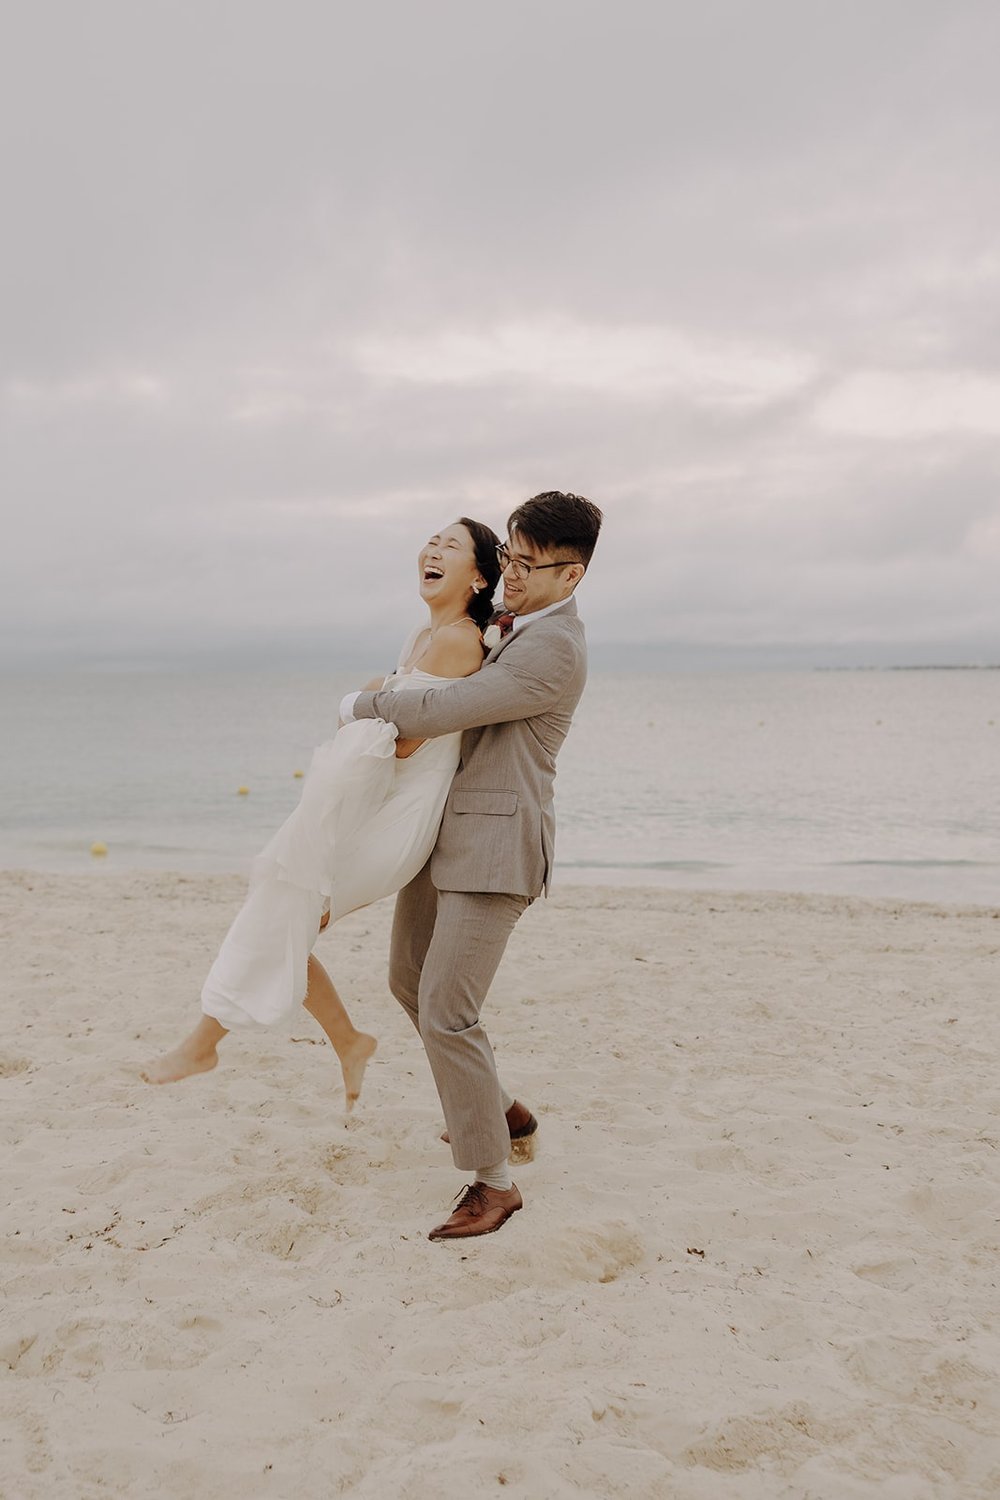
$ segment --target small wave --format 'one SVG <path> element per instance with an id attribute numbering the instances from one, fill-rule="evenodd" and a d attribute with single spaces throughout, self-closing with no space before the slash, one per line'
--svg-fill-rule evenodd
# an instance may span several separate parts
<path id="1" fill-rule="evenodd" d="M 564 859 L 560 858 L 556 860 L 557 867 L 564 869 L 641 869 L 671 871 L 693 871 L 726 869 L 733 868 L 728 862 L 693 860 L 667 861 L 614 859 L 610 860 L 590 859 Z"/>
<path id="2" fill-rule="evenodd" d="M 862 859 L 854 860 L 831 861 L 830 864 L 837 867 L 875 867 L 916 869 L 931 868 L 966 868 L 989 869 L 998 867 L 995 862 L 965 859 Z"/>

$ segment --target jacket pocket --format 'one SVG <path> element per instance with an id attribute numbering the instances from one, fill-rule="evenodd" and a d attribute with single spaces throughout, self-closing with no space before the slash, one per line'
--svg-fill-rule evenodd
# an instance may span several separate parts
<path id="1" fill-rule="evenodd" d="M 515 813 L 518 803 L 518 793 L 511 791 L 486 791 L 462 790 L 453 792 L 450 803 L 450 810 L 457 814 L 480 814 L 510 816 Z"/>

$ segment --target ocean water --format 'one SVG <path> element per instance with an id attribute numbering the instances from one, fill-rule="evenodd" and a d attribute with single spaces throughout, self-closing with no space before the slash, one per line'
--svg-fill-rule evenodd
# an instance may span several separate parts
<path id="1" fill-rule="evenodd" d="M 559 761 L 557 881 L 664 885 L 696 889 L 776 889 L 1000 904 L 1000 671 L 937 671 L 628 673 L 594 672 Z M 0 866 L 55 871 L 166 869 L 188 872 L 241 871 L 296 802 L 313 745 L 332 733 L 340 695 L 359 681 L 359 672 L 195 671 L 12 674 L 0 680 L 3 732 L 0 742 Z M 109 847 L 104 860 L 89 854 L 95 840 Z"/>

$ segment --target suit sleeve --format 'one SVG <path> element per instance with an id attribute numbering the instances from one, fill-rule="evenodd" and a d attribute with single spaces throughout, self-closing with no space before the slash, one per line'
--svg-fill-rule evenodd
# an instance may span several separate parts
<path id="1" fill-rule="evenodd" d="M 497 660 L 471 676 L 447 685 L 423 689 L 399 689 L 360 693 L 354 705 L 355 718 L 378 718 L 396 725 L 402 738 L 431 738 L 466 729 L 532 717 L 546 711 L 561 699 L 567 681 L 579 670 L 581 649 L 566 633 L 543 632 L 535 625 L 532 640 L 512 641 Z"/>

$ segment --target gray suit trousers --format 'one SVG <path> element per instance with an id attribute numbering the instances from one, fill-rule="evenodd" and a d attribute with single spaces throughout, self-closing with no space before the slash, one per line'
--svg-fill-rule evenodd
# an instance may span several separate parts
<path id="1" fill-rule="evenodd" d="M 516 922 L 530 902 L 527 896 L 498 893 L 438 891 L 431 881 L 429 863 L 397 896 L 391 940 L 389 981 L 392 992 L 410 1016 L 424 1044 L 442 1104 L 455 1165 L 462 1170 L 475 1170 L 506 1160 L 511 1146 L 493 1052 L 479 1013 Z"/>

